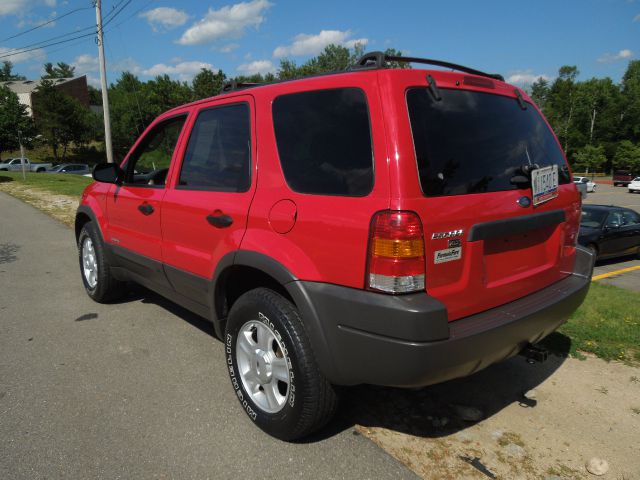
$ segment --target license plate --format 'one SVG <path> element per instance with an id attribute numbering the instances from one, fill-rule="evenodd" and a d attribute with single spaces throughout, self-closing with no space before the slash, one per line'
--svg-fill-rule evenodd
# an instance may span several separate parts
<path id="1" fill-rule="evenodd" d="M 558 196 L 558 169 L 557 165 L 550 166 L 534 170 L 531 172 L 533 204 L 535 206 L 550 200 Z"/>

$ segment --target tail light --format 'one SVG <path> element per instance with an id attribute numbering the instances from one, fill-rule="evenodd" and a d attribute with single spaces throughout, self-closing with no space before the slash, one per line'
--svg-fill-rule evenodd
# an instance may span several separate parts
<path id="1" fill-rule="evenodd" d="M 425 290 L 425 268 L 424 239 L 421 221 L 416 213 L 408 211 L 383 211 L 375 214 L 372 220 L 370 231 L 366 285 L 368 289 L 394 294 L 408 293 Z"/>

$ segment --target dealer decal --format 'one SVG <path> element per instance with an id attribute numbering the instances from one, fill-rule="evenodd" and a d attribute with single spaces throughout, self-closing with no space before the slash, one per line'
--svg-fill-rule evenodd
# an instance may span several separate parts
<path id="1" fill-rule="evenodd" d="M 434 251 L 434 263 L 437 264 L 451 261 L 455 260 L 459 260 L 461 257 L 461 253 L 462 247 L 453 247 L 455 248 L 450 248 L 442 250 Z"/>

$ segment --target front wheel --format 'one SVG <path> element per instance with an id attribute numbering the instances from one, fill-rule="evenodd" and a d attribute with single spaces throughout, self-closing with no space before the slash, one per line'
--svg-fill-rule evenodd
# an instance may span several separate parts
<path id="1" fill-rule="evenodd" d="M 298 311 L 292 303 L 274 291 L 264 288 L 257 288 L 242 295 L 232 306 L 227 323 L 225 343 L 226 361 L 233 388 L 245 412 L 264 432 L 283 440 L 295 440 L 308 435 L 324 426 L 331 418 L 336 410 L 337 398 L 333 387 L 320 372 Z"/>

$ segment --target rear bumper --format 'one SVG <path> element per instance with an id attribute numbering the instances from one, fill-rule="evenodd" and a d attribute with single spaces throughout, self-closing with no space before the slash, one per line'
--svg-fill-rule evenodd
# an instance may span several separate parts
<path id="1" fill-rule="evenodd" d="M 496 308 L 452 322 L 447 322 L 446 307 L 435 299 L 423 293 L 400 296 L 390 296 L 322 283 L 296 281 L 286 285 L 301 311 L 322 371 L 332 383 L 343 385 L 353 385 L 363 383 L 392 386 L 424 386 L 471 374 L 492 364 L 518 354 L 527 344 L 537 342 L 562 325 L 582 302 L 589 288 L 594 260 L 590 252 L 578 247 L 574 272 L 561 281 L 532 294 Z"/>

